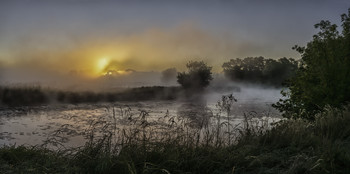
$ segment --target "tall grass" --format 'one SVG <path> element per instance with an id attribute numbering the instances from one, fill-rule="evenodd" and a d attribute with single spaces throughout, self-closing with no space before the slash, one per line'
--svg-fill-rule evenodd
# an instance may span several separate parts
<path id="1" fill-rule="evenodd" d="M 111 121 L 99 120 L 91 123 L 91 128 L 87 135 L 89 139 L 83 147 L 72 149 L 65 149 L 54 151 L 37 147 L 5 147 L 0 149 L 0 173 L 120 173 L 251 173 L 350 173 L 350 109 L 350 105 L 341 110 L 327 108 L 325 112 L 321 113 L 313 123 L 303 120 L 283 120 L 270 127 L 267 121 L 258 123 L 247 114 L 243 123 L 239 126 L 234 126 L 227 114 L 227 110 L 223 111 L 225 107 L 221 107 L 223 114 L 209 114 L 205 112 L 208 117 L 198 124 L 194 124 L 190 117 L 172 116 L 167 112 L 163 117 L 156 120 L 149 119 L 147 111 L 142 111 L 138 114 L 132 114 L 128 108 L 121 108 L 119 114 L 116 108 L 111 108 Z M 131 124 L 121 128 L 116 127 L 114 123 L 123 121 Z M 227 102 L 233 104 L 228 96 L 222 100 L 220 106 Z M 205 120 L 209 120 L 215 126 L 207 126 Z"/>

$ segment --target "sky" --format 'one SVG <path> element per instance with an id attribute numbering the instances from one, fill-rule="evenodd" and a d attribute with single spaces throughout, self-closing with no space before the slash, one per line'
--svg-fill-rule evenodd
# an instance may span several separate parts
<path id="1" fill-rule="evenodd" d="M 191 60 L 204 60 L 216 72 L 220 72 L 222 63 L 233 58 L 241 58 L 259 56 L 276 59 L 283 57 L 301 58 L 299 54 L 291 48 L 295 45 L 305 45 L 317 31 L 313 26 L 321 20 L 327 20 L 340 25 L 340 15 L 347 12 L 350 7 L 350 1 L 346 0 L 218 0 L 209 1 L 181 0 L 177 1 L 163 0 L 133 0 L 129 1 L 107 0 L 0 0 L 0 80 L 19 79 L 24 80 L 30 77 L 47 78 L 57 78 L 65 74 L 80 74 L 86 77 L 98 77 L 110 70 L 126 74 L 130 69 L 143 72 L 158 71 L 174 67 L 181 71 L 185 70 L 185 64 Z"/>

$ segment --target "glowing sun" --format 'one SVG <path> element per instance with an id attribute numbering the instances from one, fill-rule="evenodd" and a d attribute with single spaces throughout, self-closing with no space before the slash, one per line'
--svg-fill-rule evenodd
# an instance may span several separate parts
<path id="1" fill-rule="evenodd" d="M 104 69 L 108 66 L 109 62 L 109 59 L 107 58 L 102 58 L 98 59 L 96 67 L 97 73 L 104 73 L 102 72 L 106 70 Z"/>

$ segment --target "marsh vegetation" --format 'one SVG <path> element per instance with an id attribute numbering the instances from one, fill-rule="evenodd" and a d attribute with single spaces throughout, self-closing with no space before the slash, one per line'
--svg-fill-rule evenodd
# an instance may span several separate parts
<path id="1" fill-rule="evenodd" d="M 225 115 L 227 111 L 226 104 L 230 104 L 230 99 L 221 103 L 223 113 L 216 115 L 210 115 L 209 120 L 203 120 L 194 125 L 191 118 L 163 116 L 156 123 L 148 118 L 148 112 L 140 111 L 138 115 L 128 115 L 129 110 L 125 110 L 125 115 L 111 115 L 111 121 L 99 120 L 92 121 L 86 135 L 88 139 L 83 147 L 71 148 L 61 148 L 54 150 L 48 149 L 47 146 L 3 146 L 0 151 L 1 171 L 7 172 L 24 173 L 144 173 L 346 173 L 350 171 L 348 164 L 350 160 L 349 143 L 350 130 L 346 125 L 350 124 L 350 114 L 348 106 L 341 110 L 329 108 L 317 116 L 315 121 L 311 123 L 304 120 L 285 120 L 275 123 L 271 127 L 269 120 L 255 120 L 246 114 L 241 125 L 234 125 Z M 122 119 L 130 125 L 122 128 L 117 128 L 114 123 Z M 61 142 L 51 139 L 46 145 Z M 208 126 L 206 121 L 210 121 L 212 125 Z M 208 114 L 204 109 L 202 115 Z"/>

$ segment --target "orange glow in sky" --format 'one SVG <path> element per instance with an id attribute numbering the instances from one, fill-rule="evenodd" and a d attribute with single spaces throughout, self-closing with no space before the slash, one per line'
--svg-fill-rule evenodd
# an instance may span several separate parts
<path id="1" fill-rule="evenodd" d="M 246 1 L 204 1 L 200 3 L 196 1 L 171 1 L 167 2 L 155 1 L 140 1 L 140 3 L 103 0 L 99 1 L 74 1 L 69 0 L 53 1 L 32 0 L 28 1 L 13 0 L 9 1 L 0 0 L 0 76 L 0 80 L 10 82 L 17 78 L 21 80 L 30 77 L 38 79 L 45 75 L 54 81 L 55 77 L 75 73 L 78 77 L 96 78 L 106 75 L 127 75 L 131 70 L 139 72 L 160 72 L 169 68 L 175 68 L 179 71 L 186 71 L 186 63 L 190 61 L 203 61 L 213 67 L 213 72 L 222 73 L 222 64 L 230 59 L 260 56 L 276 59 L 283 57 L 299 58 L 300 54 L 291 48 L 296 44 L 301 46 L 305 45 L 315 31 L 312 25 L 323 19 L 334 21 L 339 21 L 339 14 L 346 11 L 350 4 L 349 1 L 324 1 L 317 3 L 310 1 L 299 3 L 292 1 L 271 1 L 263 2 L 258 0 Z"/>
<path id="2" fill-rule="evenodd" d="M 109 63 L 109 59 L 105 57 L 103 58 L 98 59 L 98 61 L 96 67 L 96 73 L 98 73 L 103 74 L 104 72 L 106 67 L 107 67 Z"/>

